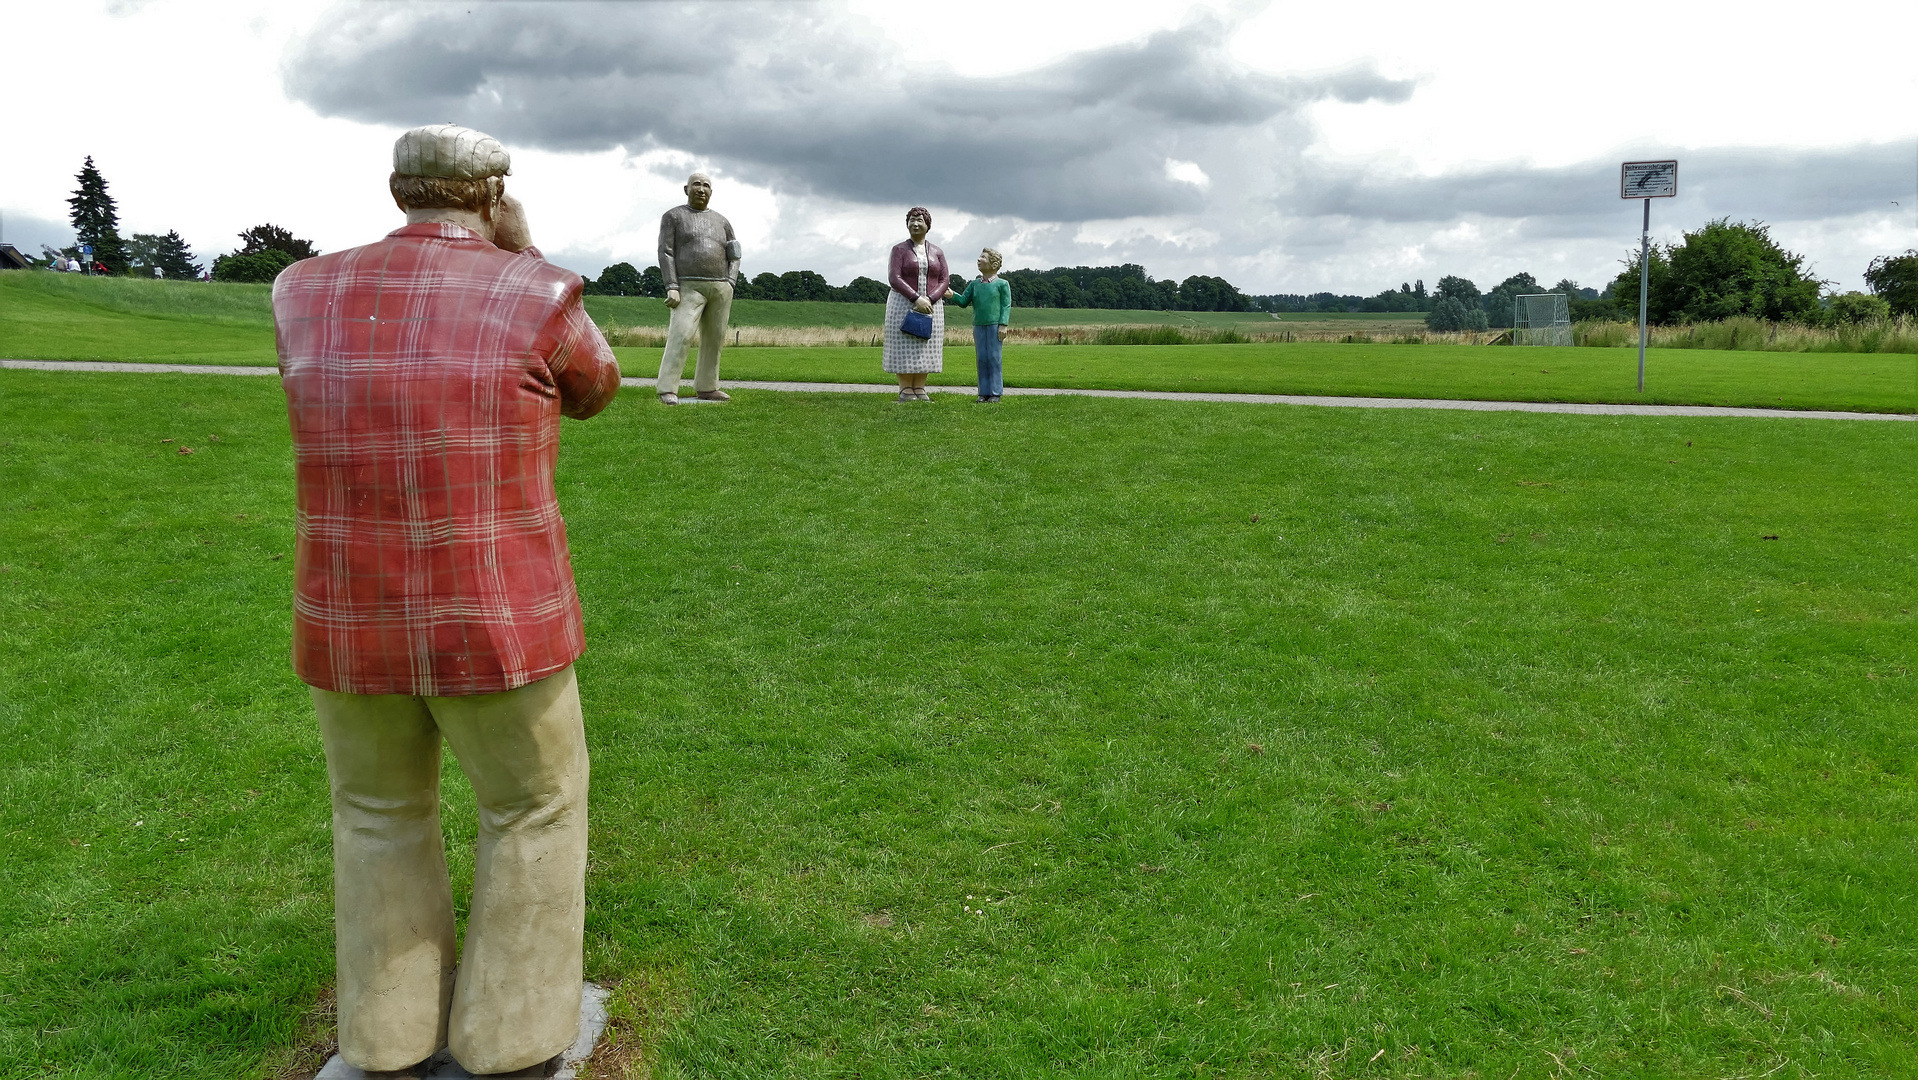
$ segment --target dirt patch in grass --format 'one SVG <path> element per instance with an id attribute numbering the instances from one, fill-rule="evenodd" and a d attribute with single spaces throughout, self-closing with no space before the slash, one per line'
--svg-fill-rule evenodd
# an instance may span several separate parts
<path id="1" fill-rule="evenodd" d="M 690 997 L 677 973 L 668 971 L 644 971 L 621 980 L 603 982 L 612 992 L 608 1005 L 608 1023 L 599 1045 L 589 1059 L 581 1063 L 578 1074 L 581 1080 L 651 1080 L 662 1035 L 673 1021 L 686 1011 Z"/>
<path id="2" fill-rule="evenodd" d="M 300 1019 L 295 1042 L 287 1060 L 274 1074 L 274 1080 L 312 1080 L 338 1050 L 337 1027 L 337 1005 L 334 987 L 329 983 L 322 988 L 314 1003 Z"/>

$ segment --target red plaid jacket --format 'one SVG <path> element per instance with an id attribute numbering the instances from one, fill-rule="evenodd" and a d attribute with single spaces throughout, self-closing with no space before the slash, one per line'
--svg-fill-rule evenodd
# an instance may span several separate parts
<path id="1" fill-rule="evenodd" d="M 344 693 L 461 696 L 510 690 L 561 670 L 584 651 L 583 625 L 554 484 L 561 415 L 590 418 L 614 398 L 619 378 L 613 354 L 580 305 L 581 278 L 546 263 L 536 250 L 509 254 L 458 225 L 431 223 L 402 227 L 380 242 L 295 263 L 280 274 L 272 290 L 276 337 L 294 447 L 297 517 L 292 658 L 297 676 L 313 686 Z"/>

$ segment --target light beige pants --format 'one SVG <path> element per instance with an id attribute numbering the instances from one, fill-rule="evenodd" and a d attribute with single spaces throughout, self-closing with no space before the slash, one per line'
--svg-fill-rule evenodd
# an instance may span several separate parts
<path id="1" fill-rule="evenodd" d="M 464 697 L 344 694 L 312 688 L 328 765 L 333 811 L 339 1052 L 348 1063 L 368 1071 L 403 1069 L 448 1046 L 462 1066 L 474 1073 L 506 1072 L 547 1060 L 573 1044 L 579 1025 L 587 829 L 588 763 L 575 675 L 571 667 L 510 692 Z M 479 827 L 474 888 L 464 947 L 455 978 L 455 921 L 439 816 L 441 738 L 450 746 L 477 795 Z"/>
<path id="2" fill-rule="evenodd" d="M 671 312 L 667 338 L 657 379 L 657 392 L 677 394 L 693 334 L 697 331 L 700 341 L 694 379 L 695 391 L 703 393 L 718 389 L 720 353 L 728 328 L 733 292 L 732 283 L 722 280 L 682 279 L 679 283 L 681 304 Z"/>

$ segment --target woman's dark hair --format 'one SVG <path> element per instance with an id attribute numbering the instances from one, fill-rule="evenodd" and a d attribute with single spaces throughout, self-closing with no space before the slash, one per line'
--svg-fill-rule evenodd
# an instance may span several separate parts
<path id="1" fill-rule="evenodd" d="M 921 216 L 927 221 L 928 230 L 932 222 L 932 217 L 929 211 L 925 207 L 914 206 L 907 211 L 906 220 L 909 222 L 912 217 L 916 215 Z"/>

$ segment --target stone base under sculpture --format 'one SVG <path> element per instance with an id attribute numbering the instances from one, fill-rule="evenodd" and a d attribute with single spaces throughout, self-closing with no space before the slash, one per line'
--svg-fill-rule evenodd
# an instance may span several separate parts
<path id="1" fill-rule="evenodd" d="M 580 1030 L 575 1043 L 562 1054 L 562 1064 L 554 1080 L 571 1080 L 577 1075 L 577 1065 L 590 1056 L 605 1028 L 607 1021 L 606 1003 L 610 992 L 588 981 L 583 987 Z M 424 1064 L 415 1075 L 419 1080 L 467 1080 L 474 1075 L 455 1062 L 448 1050 L 442 1049 Z M 315 1080 L 363 1080 L 368 1074 L 344 1061 L 336 1053 L 318 1073 Z M 382 1073 L 373 1075 L 384 1077 L 398 1077 L 406 1074 Z"/>

